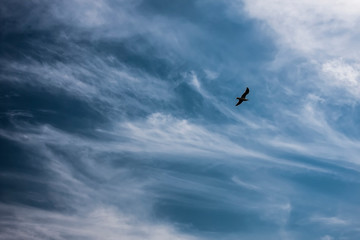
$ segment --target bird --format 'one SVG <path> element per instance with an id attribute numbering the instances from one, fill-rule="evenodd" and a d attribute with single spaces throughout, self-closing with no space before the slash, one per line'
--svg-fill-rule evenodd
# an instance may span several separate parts
<path id="1" fill-rule="evenodd" d="M 238 104 L 237 102 L 236 106 L 240 105 L 243 101 L 248 101 L 248 99 L 246 99 L 246 96 L 249 92 L 249 88 L 247 87 L 245 91 L 239 99 L 239 97 L 235 98 L 238 99 Z"/>

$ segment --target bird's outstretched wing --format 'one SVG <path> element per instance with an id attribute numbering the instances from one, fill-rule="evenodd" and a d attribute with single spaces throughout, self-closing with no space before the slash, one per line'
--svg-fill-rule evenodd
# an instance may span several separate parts
<path id="1" fill-rule="evenodd" d="M 241 97 L 241 98 L 245 98 L 246 96 L 249 92 L 249 88 L 247 87 L 245 91 Z"/>
<path id="2" fill-rule="evenodd" d="M 239 98 L 236 99 L 238 99 L 238 102 L 235 106 L 241 105 L 240 104 L 244 101 Z"/>

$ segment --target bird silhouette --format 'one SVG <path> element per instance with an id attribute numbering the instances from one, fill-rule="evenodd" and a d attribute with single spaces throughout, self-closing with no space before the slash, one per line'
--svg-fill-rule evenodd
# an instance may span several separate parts
<path id="1" fill-rule="evenodd" d="M 248 101 L 248 99 L 246 99 L 246 96 L 249 92 L 249 88 L 247 87 L 245 91 L 239 99 L 239 97 L 235 98 L 238 99 L 238 104 L 237 102 L 236 106 L 240 105 L 243 101 Z"/>

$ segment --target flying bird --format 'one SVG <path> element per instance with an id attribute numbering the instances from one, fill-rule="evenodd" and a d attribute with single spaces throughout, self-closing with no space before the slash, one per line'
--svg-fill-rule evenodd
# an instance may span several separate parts
<path id="1" fill-rule="evenodd" d="M 249 92 L 249 88 L 247 87 L 245 91 L 239 99 L 239 97 L 235 98 L 238 99 L 238 104 L 237 102 L 236 106 L 240 105 L 243 101 L 248 101 L 248 99 L 246 99 L 246 96 Z"/>

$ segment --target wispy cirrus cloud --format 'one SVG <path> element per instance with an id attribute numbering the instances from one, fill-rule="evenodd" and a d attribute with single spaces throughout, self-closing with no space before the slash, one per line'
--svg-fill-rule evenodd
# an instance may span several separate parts
<path id="1" fill-rule="evenodd" d="M 358 2 L 350 0 L 342 2 L 336 1 L 303 1 L 295 3 L 291 3 L 284 1 L 272 1 L 264 3 L 257 1 L 244 1 L 244 11 L 252 17 L 260 20 L 270 29 L 273 34 L 273 38 L 279 43 L 279 49 L 280 55 L 287 59 L 291 58 L 305 58 L 308 63 L 320 76 L 315 75 L 312 77 L 316 82 L 305 78 L 296 80 L 305 84 L 310 84 L 317 87 L 319 92 L 326 93 L 328 97 L 330 92 L 342 89 L 350 93 L 355 100 L 358 100 L 355 94 L 359 80 L 357 76 L 357 66 L 359 62 L 358 56 L 354 53 L 360 46 L 357 40 L 359 36 L 357 32 L 352 29 L 359 23 L 360 12 L 357 10 Z M 336 89 L 328 89 L 334 87 L 335 85 Z M 282 60 L 278 61 L 287 64 Z"/>
<path id="2" fill-rule="evenodd" d="M 278 89 L 273 89 L 274 96 L 283 96 L 279 99 L 274 97 L 280 103 L 276 103 L 271 100 L 268 104 L 276 108 L 277 115 L 272 123 L 275 130 L 270 138 L 265 140 L 271 145 L 283 148 L 307 156 L 320 156 L 338 161 L 346 160 L 358 165 L 358 142 L 359 136 L 357 130 L 350 136 L 344 131 L 340 119 L 347 122 L 351 129 L 355 127 L 351 112 L 345 113 L 338 109 L 339 106 L 350 106 L 353 110 L 357 108 L 358 98 L 358 58 L 352 50 L 360 48 L 357 40 L 358 34 L 353 29 L 360 19 L 360 12 L 354 8 L 358 3 L 350 0 L 341 3 L 337 1 L 305 1 L 294 3 L 283 1 L 272 1 L 264 3 L 259 1 L 244 1 L 237 4 L 230 4 L 233 8 L 229 10 L 232 14 L 237 11 L 242 14 L 246 13 L 251 17 L 258 20 L 277 43 L 278 55 L 269 65 L 267 71 L 268 75 L 276 74 L 281 77 L 274 79 L 268 79 L 269 82 L 279 81 Z M 295 138 L 283 134 L 290 129 L 298 134 Z M 294 69 L 288 74 L 287 69 Z M 281 102 L 285 98 L 289 102 Z"/>
<path id="3" fill-rule="evenodd" d="M 260 1 L 244 1 L 244 10 L 252 16 L 265 21 L 276 34 L 278 34 L 280 43 L 285 44 L 285 46 L 315 57 L 313 54 L 321 54 L 317 57 L 331 56 L 336 57 L 340 55 L 346 57 L 357 57 L 352 53 L 354 52 L 347 47 L 350 42 L 352 47 L 360 47 L 354 43 L 357 32 L 351 30 L 358 24 L 360 14 L 356 7 L 360 5 L 357 1 L 349 0 L 341 2 L 337 1 L 319 1 L 315 2 L 307 0 L 295 3 L 291 2 L 274 0 L 264 3 Z"/>
<path id="4" fill-rule="evenodd" d="M 2 60 L 3 70 L 0 81 L 18 86 L 26 86 L 44 89 L 49 93 L 56 94 L 66 94 L 86 103 L 100 111 L 104 111 L 100 105 L 117 110 L 120 115 L 125 105 L 133 105 L 134 109 L 141 110 L 146 112 L 149 105 L 155 102 L 168 101 L 174 98 L 168 91 L 172 88 L 170 84 L 163 80 L 150 75 L 138 69 L 132 69 L 110 56 L 103 58 L 91 56 L 91 52 L 85 51 L 75 44 L 73 48 L 80 50 L 72 56 L 78 60 L 77 63 L 65 63 L 60 61 L 46 64 L 34 59 L 29 59 L 23 62 Z M 59 57 L 60 48 L 55 49 L 53 55 Z"/>
<path id="5" fill-rule="evenodd" d="M 323 224 L 330 225 L 336 225 L 340 226 L 342 225 L 346 225 L 349 223 L 345 220 L 337 217 L 325 217 L 315 216 L 311 218 L 311 221 Z"/>
<path id="6" fill-rule="evenodd" d="M 39 239 L 52 235 L 58 239 L 86 237 L 96 239 L 99 234 L 108 234 L 110 239 L 120 234 L 126 239 L 140 239 L 144 234 L 156 238 L 167 237 L 186 239 L 196 239 L 180 233 L 164 223 L 155 224 L 150 222 L 151 214 L 151 206 L 156 203 L 156 199 L 171 199 L 177 195 L 167 191 L 177 186 L 177 191 L 179 195 L 175 200 L 194 207 L 216 209 L 220 203 L 235 207 L 242 212 L 242 206 L 236 207 L 240 202 L 252 208 L 254 212 L 265 211 L 268 220 L 285 221 L 272 211 L 278 206 L 277 197 L 268 205 L 260 206 L 243 197 L 234 189 L 230 186 L 223 189 L 222 185 L 227 183 L 208 177 L 180 174 L 177 178 L 175 173 L 161 169 L 152 168 L 151 177 L 139 178 L 132 176 L 132 170 L 126 168 L 114 168 L 109 164 L 109 160 L 115 163 L 122 159 L 114 160 L 111 154 L 125 152 L 143 153 L 145 151 L 158 157 L 161 152 L 165 157 L 172 154 L 181 154 L 182 158 L 176 161 L 183 164 L 185 156 L 199 157 L 196 149 L 201 149 L 212 158 L 232 154 L 243 155 L 242 152 L 225 153 L 219 144 L 230 144 L 230 141 L 219 135 L 210 133 L 206 130 L 168 116 L 157 115 L 150 118 L 146 124 L 142 123 L 143 128 L 127 125 L 126 129 L 138 128 L 138 130 L 126 135 L 136 141 L 129 145 L 127 141 L 102 139 L 98 137 L 96 141 L 64 132 L 49 126 L 39 126 L 17 125 L 17 132 L 11 132 L 1 131 L 1 136 L 16 142 L 25 148 L 36 149 L 32 158 L 42 165 L 51 177 L 37 177 L 36 181 L 50 187 L 47 195 L 57 203 L 64 204 L 69 211 L 61 212 L 11 205 L 4 206 L 6 218 L 1 223 L 6 229 L 1 236 L 23 237 L 28 231 L 33 230 L 33 239 Z M 186 198 L 182 200 L 180 196 L 184 193 L 206 196 L 207 204 L 191 200 Z M 163 140 L 153 143 L 148 146 L 147 141 L 156 141 L 157 138 Z M 20 179 L 27 177 L 20 174 L 15 178 Z M 205 148 L 204 138 L 210 144 Z M 5 175 L 10 180 L 16 176 Z M 131 149 L 138 144 L 140 144 L 138 149 Z M 263 194 L 273 195 L 270 191 Z M 142 220 L 138 220 L 137 216 L 142 216 Z M 15 233 L 12 229 L 21 229 Z M 125 205 L 127 210 L 121 211 Z M 30 176 L 30 181 L 36 180 Z M 216 156 L 217 150 L 221 153 Z"/>
<path id="7" fill-rule="evenodd" d="M 63 213 L 43 210 L 27 207 L 6 205 L 2 204 L 0 208 L 2 215 L 2 219 L 0 223 L 2 230 L 0 237 L 6 239 L 16 239 L 23 238 L 35 240 L 49 238 L 58 240 L 65 239 L 78 239 L 82 238 L 93 239 L 99 239 L 103 238 L 112 239 L 119 239 L 119 237 L 126 240 L 149 239 L 186 239 L 190 240 L 201 239 L 195 237 L 180 233 L 170 226 L 163 223 L 156 223 L 144 220 L 136 219 L 120 212 L 116 209 L 105 206 L 98 205 L 89 209 L 77 209 L 83 212 Z"/>
<path id="8" fill-rule="evenodd" d="M 1 178 L 9 181 L 22 182 L 26 181 L 30 186 L 34 183 L 41 185 L 47 191 L 41 193 L 37 191 L 25 190 L 20 199 L 15 195 L 11 197 L 13 203 L 1 204 L 0 209 L 2 216 L 0 223 L 2 230 L 0 238 L 17 239 L 25 237 L 36 240 L 47 238 L 59 239 L 80 238 L 97 239 L 105 236 L 109 239 L 116 239 L 120 236 L 125 239 L 141 239 L 145 238 L 156 239 L 199 239 L 199 238 L 182 233 L 174 227 L 165 222 L 159 221 L 153 222 L 151 208 L 155 198 L 146 187 L 155 183 L 149 177 L 146 182 L 133 175 L 131 169 L 126 168 L 115 168 L 108 162 L 112 160 L 111 154 L 120 151 L 119 149 L 111 150 L 116 144 L 112 146 L 105 141 L 96 141 L 66 133 L 48 126 L 34 126 L 16 125 L 18 133 L 1 131 L 1 137 L 17 142 L 23 149 L 35 149 L 28 156 L 39 169 L 43 169 L 47 173 L 36 176 L 32 176 L 24 173 L 10 174 L 2 174 Z M 26 201 L 36 204 L 50 204 L 51 208 L 47 209 L 21 204 Z"/>

